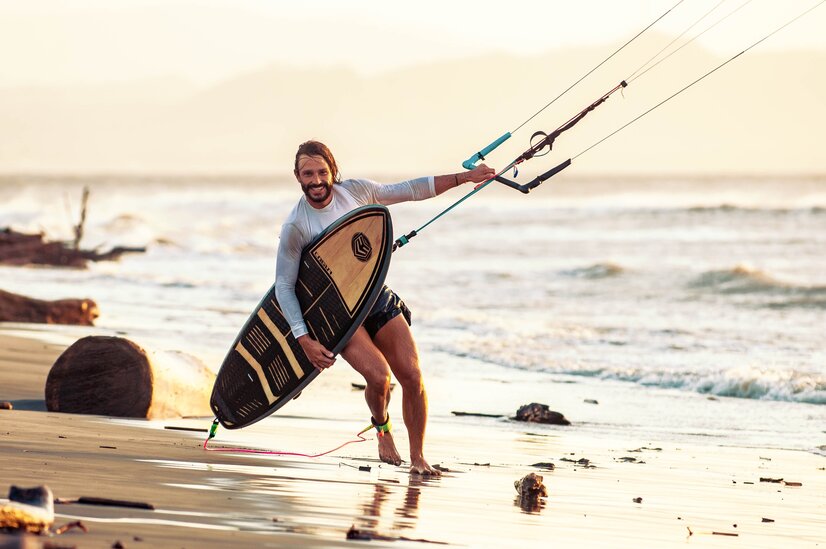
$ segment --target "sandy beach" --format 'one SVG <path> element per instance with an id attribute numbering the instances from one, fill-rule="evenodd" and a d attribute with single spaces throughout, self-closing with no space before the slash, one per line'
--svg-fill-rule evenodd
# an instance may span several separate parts
<path id="1" fill-rule="evenodd" d="M 45 375 L 64 345 L 44 341 L 44 331 L 5 330 L 0 336 L 0 400 L 12 401 L 16 409 L 0 411 L 0 458 L 3 464 L 3 494 L 12 486 L 49 485 L 57 498 L 102 497 L 153 504 L 154 510 L 76 504 L 56 504 L 56 526 L 80 519 L 89 531 L 72 530 L 50 541 L 61 546 L 110 547 L 118 541 L 125 547 L 328 547 L 356 545 L 398 547 L 437 543 L 470 547 L 549 546 L 562 547 L 823 547 L 826 543 L 826 458 L 806 452 L 750 447 L 687 444 L 616 436 L 596 438 L 579 435 L 576 428 L 514 423 L 508 420 L 435 416 L 430 423 L 428 453 L 447 470 L 440 479 L 410 477 L 405 468 L 383 465 L 374 459 L 374 441 L 349 445 L 322 458 L 243 455 L 202 450 L 205 433 L 171 428 L 207 429 L 211 418 L 144 421 L 49 413 L 42 404 Z M 342 389 L 351 373 L 340 367 L 307 398 L 276 421 L 235 432 L 219 430 L 211 448 L 240 443 L 261 448 L 313 452 L 336 447 L 363 426 L 357 422 L 360 397 Z M 549 494 L 538 506 L 522 505 L 512 483 L 531 471 L 542 475 Z M 323 405 L 318 414 L 309 413 L 321 402 L 345 412 L 326 419 Z M 350 527 L 374 538 L 370 541 L 346 540 Z M 9 535 L 0 537 L 0 545 L 14 541 Z M 405 449 L 402 425 L 396 435 Z M 554 463 L 552 470 L 537 463 Z M 505 424 L 492 430 L 490 422 Z"/>

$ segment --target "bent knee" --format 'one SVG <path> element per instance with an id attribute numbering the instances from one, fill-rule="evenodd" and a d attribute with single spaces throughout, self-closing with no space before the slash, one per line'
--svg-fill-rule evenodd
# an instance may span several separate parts
<path id="1" fill-rule="evenodd" d="M 391 374 L 389 368 L 388 369 L 366 372 L 364 375 L 365 380 L 368 385 L 377 389 L 383 392 L 388 392 L 391 382 Z"/>
<path id="2" fill-rule="evenodd" d="M 394 373 L 399 383 L 404 390 L 419 390 L 423 385 L 423 378 L 418 363 L 406 364 L 404 368 L 398 368 Z"/>

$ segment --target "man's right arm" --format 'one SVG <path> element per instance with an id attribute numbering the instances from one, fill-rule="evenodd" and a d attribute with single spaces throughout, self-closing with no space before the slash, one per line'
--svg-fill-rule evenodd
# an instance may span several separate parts
<path id="1" fill-rule="evenodd" d="M 320 370 L 331 366 L 335 361 L 335 356 L 316 340 L 312 339 L 308 332 L 295 291 L 296 282 L 298 277 L 302 247 L 301 234 L 292 224 L 285 224 L 282 228 L 276 264 L 276 271 L 275 292 L 278 302 L 294 336 L 301 346 L 313 366 Z"/>

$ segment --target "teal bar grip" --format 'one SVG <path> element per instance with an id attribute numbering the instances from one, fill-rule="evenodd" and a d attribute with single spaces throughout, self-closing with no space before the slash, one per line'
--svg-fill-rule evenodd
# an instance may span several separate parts
<path id="1" fill-rule="evenodd" d="M 504 142 L 511 137 L 511 132 L 506 133 L 487 146 L 463 162 L 462 165 L 465 169 L 470 170 L 474 169 L 476 167 L 476 163 L 486 158 L 484 157 L 494 150 Z"/>

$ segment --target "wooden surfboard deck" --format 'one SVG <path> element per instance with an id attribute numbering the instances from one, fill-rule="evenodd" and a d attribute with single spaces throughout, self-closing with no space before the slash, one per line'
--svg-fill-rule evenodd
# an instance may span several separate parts
<path id="1" fill-rule="evenodd" d="M 310 335 L 335 354 L 339 353 L 366 317 L 382 289 L 389 265 L 392 248 L 392 223 L 388 209 L 380 205 L 371 205 L 358 208 L 336 221 L 310 243 L 303 252 L 295 289 Z M 300 345 L 293 336 L 276 298 L 273 285 L 255 309 L 232 345 L 218 373 L 210 401 L 211 408 L 222 425 L 230 430 L 244 427 L 266 417 L 298 395 L 319 373 L 306 358 Z"/>

